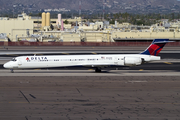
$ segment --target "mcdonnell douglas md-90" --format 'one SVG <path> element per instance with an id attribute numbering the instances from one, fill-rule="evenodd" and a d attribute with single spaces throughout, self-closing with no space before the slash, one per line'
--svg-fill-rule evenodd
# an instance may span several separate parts
<path id="1" fill-rule="evenodd" d="M 112 55 L 114 54 L 100 55 L 59 55 L 39 56 L 21 56 L 14 58 L 10 61 L 4 64 L 4 68 L 9 69 L 11 69 L 11 72 L 13 72 L 13 69 L 34 69 L 51 68 L 70 67 L 80 67 L 78 66 L 85 67 L 90 67 L 95 69 L 95 72 L 101 72 L 101 69 L 105 67 L 122 66 L 135 66 L 140 65 L 147 62 L 160 60 L 161 59 L 160 56 L 157 56 L 162 49 L 165 45 L 166 43 L 171 42 L 169 39 L 155 39 L 152 43 L 144 52 L 137 54 L 118 54 Z"/>

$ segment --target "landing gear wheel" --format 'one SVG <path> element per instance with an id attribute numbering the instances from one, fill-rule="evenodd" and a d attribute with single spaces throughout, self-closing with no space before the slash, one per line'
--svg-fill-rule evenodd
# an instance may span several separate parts
<path id="1" fill-rule="evenodd" d="M 11 73 L 14 73 L 14 71 L 15 70 L 11 69 Z"/>
<path id="2" fill-rule="evenodd" d="M 101 69 L 97 68 L 96 67 L 95 72 L 99 72 L 97 73 L 101 72 Z"/>

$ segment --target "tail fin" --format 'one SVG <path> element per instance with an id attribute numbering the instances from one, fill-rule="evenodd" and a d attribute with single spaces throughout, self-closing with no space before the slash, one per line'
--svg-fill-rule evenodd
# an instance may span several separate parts
<path id="1" fill-rule="evenodd" d="M 152 55 L 157 56 L 162 49 L 165 45 L 166 43 L 171 42 L 173 42 L 168 40 L 170 39 L 155 39 L 152 43 L 144 52 L 143 52 L 139 54 Z"/>

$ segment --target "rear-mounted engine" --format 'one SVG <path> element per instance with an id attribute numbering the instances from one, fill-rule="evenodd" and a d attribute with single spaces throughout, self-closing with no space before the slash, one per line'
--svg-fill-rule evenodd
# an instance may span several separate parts
<path id="1" fill-rule="evenodd" d="M 124 65 L 127 66 L 134 66 L 141 65 L 143 63 L 143 59 L 139 57 L 125 57 L 124 60 Z"/>

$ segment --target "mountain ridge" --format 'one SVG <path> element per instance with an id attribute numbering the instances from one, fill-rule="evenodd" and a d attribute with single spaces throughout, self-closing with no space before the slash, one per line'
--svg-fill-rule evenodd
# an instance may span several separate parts
<path id="1" fill-rule="evenodd" d="M 133 10 L 136 11 L 140 10 L 144 11 L 148 12 L 148 10 L 154 9 L 163 10 L 172 9 L 176 11 L 179 11 L 180 9 L 180 2 L 176 0 L 105 0 L 105 10 L 110 12 L 115 10 L 116 12 L 121 11 L 126 11 L 124 12 Z M 30 0 L 32 1 L 26 0 L 8 0 L 10 1 L 4 0 L 0 0 L 1 4 L 0 5 L 0 10 L 10 10 L 20 8 L 32 10 L 45 9 L 56 9 L 63 8 L 71 10 L 75 10 L 78 11 L 79 9 L 79 0 L 50 0 L 52 1 L 46 0 Z M 82 2 L 81 9 L 84 10 L 100 10 L 104 7 L 103 6 L 102 0 L 81 0 Z M 147 11 L 146 10 L 147 7 Z"/>

